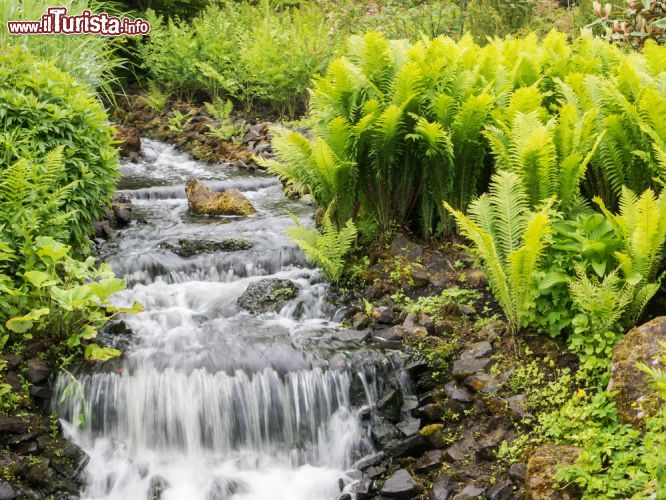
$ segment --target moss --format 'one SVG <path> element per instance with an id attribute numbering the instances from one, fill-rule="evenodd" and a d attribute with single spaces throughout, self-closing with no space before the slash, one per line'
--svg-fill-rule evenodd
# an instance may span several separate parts
<path id="1" fill-rule="evenodd" d="M 420 435 L 426 438 L 427 438 L 442 430 L 445 426 L 442 424 L 432 424 L 422 428 L 419 432 Z"/>

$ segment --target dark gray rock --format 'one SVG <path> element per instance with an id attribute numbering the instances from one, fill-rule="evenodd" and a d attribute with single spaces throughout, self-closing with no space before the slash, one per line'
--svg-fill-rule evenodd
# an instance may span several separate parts
<path id="1" fill-rule="evenodd" d="M 298 288 L 296 284 L 290 280 L 286 279 L 268 278 L 250 284 L 237 300 L 238 307 L 246 310 L 253 314 L 258 314 L 270 311 L 278 311 L 284 304 L 298 295 Z"/>
<path id="2" fill-rule="evenodd" d="M 487 341 L 482 341 L 475 344 L 471 349 L 466 351 L 462 353 L 460 357 L 466 359 L 477 359 L 487 357 L 492 354 L 493 350 L 491 343 Z"/>
<path id="3" fill-rule="evenodd" d="M 45 400 L 46 401 L 50 400 L 52 396 L 52 392 L 50 388 L 45 386 L 40 386 L 34 385 L 30 387 L 29 391 L 32 396 L 37 399 Z"/>
<path id="4" fill-rule="evenodd" d="M 357 500 L 368 500 L 373 497 L 373 482 L 368 478 L 364 478 L 359 482 L 355 484 L 352 488 L 353 492 L 356 496 Z"/>
<path id="5" fill-rule="evenodd" d="M 366 457 L 365 457 L 357 462 L 354 467 L 362 471 L 370 467 L 378 465 L 387 455 L 382 451 Z"/>
<path id="6" fill-rule="evenodd" d="M 459 493 L 453 497 L 453 500 L 468 500 L 475 499 L 479 497 L 484 493 L 485 489 L 477 487 L 472 484 L 469 484 Z"/>
<path id="7" fill-rule="evenodd" d="M 451 374 L 457 378 L 465 378 L 478 372 L 485 370 L 491 363 L 491 358 L 462 358 L 454 362 L 453 368 Z"/>
<path id="8" fill-rule="evenodd" d="M 335 333 L 335 337 L 340 340 L 347 342 L 364 342 L 368 340 L 371 336 L 370 330 L 354 330 L 340 329 Z"/>
<path id="9" fill-rule="evenodd" d="M 401 433 L 406 437 L 409 437 L 419 432 L 421 420 L 416 418 L 410 418 L 412 417 L 406 419 L 401 422 L 396 426 Z"/>
<path id="10" fill-rule="evenodd" d="M 394 312 L 392 307 L 385 306 L 381 306 L 374 309 L 373 314 L 376 318 L 377 322 L 385 324 L 394 324 L 395 320 Z"/>
<path id="11" fill-rule="evenodd" d="M 415 395 L 403 395 L 403 403 L 401 409 L 403 413 L 411 411 L 415 409 L 419 406 L 418 397 Z"/>
<path id="12" fill-rule="evenodd" d="M 23 419 L 18 417 L 0 416 L 0 432 L 5 432 L 18 434 L 26 432 L 29 426 L 29 422 Z"/>
<path id="13" fill-rule="evenodd" d="M 376 406 L 382 415 L 394 422 L 398 422 L 400 419 L 402 411 L 402 398 L 401 391 L 395 388 L 388 388 L 381 398 L 377 401 Z"/>
<path id="14" fill-rule="evenodd" d="M 490 487 L 486 492 L 486 498 L 489 500 L 508 500 L 511 496 L 513 492 L 513 486 L 511 481 L 507 480 L 506 481 L 496 484 Z"/>
<path id="15" fill-rule="evenodd" d="M 161 243 L 160 247 L 185 258 L 191 257 L 199 254 L 221 252 L 229 252 L 247 250 L 253 247 L 253 243 L 247 239 L 235 238 L 231 238 L 219 241 L 211 240 L 191 240 L 185 239 L 169 240 Z"/>
<path id="16" fill-rule="evenodd" d="M 417 434 L 401 441 L 394 443 L 390 446 L 389 452 L 395 457 L 420 457 L 430 446 L 429 442 L 424 437 L 419 434 Z"/>
<path id="17" fill-rule="evenodd" d="M 473 400 L 473 395 L 469 391 L 464 388 L 459 386 L 455 381 L 449 381 L 445 386 L 445 393 L 449 399 L 456 401 L 465 402 L 469 402 Z"/>
<path id="18" fill-rule="evenodd" d="M 418 486 L 416 482 L 406 469 L 399 469 L 386 480 L 381 490 L 382 495 L 392 498 L 405 499 L 409 499 L 418 492 Z"/>
<path id="19" fill-rule="evenodd" d="M 421 459 L 415 466 L 415 470 L 421 473 L 428 472 L 435 469 L 439 467 L 441 463 L 443 458 L 443 454 L 442 450 L 431 450 L 426 452 Z"/>
<path id="20" fill-rule="evenodd" d="M 386 341 L 394 342 L 403 340 L 406 334 L 406 330 L 401 326 L 397 325 L 387 329 L 374 333 L 374 337 L 380 338 Z"/>
<path id="21" fill-rule="evenodd" d="M 507 401 L 511 414 L 515 419 L 519 420 L 533 416 L 527 409 L 528 397 L 524 394 L 518 394 L 508 398 Z"/>
<path id="22" fill-rule="evenodd" d="M 16 498 L 17 494 L 11 484 L 6 481 L 0 481 L 0 500 L 12 500 Z"/>
<path id="23" fill-rule="evenodd" d="M 511 465 L 508 472 L 509 477 L 515 481 L 519 482 L 524 483 L 527 470 L 527 466 L 525 463 L 517 462 Z"/>
<path id="24" fill-rule="evenodd" d="M 79 447 L 73 443 L 59 437 L 52 445 L 48 447 L 44 454 L 49 458 L 51 467 L 64 477 L 70 480 L 82 482 L 82 473 L 91 458 Z"/>
<path id="25" fill-rule="evenodd" d="M 435 477 L 432 488 L 429 494 L 430 500 L 447 500 L 452 490 L 451 477 L 448 473 L 441 473 Z"/>
<path id="26" fill-rule="evenodd" d="M 371 432 L 371 436 L 376 444 L 381 448 L 385 448 L 391 443 L 398 437 L 398 432 L 394 426 L 383 422 L 372 426 Z"/>
<path id="27" fill-rule="evenodd" d="M 376 479 L 386 474 L 387 470 L 387 467 L 383 465 L 378 465 L 380 466 L 375 466 L 368 468 L 365 472 L 366 475 L 371 479 Z"/>
<path id="28" fill-rule="evenodd" d="M 52 367 L 45 361 L 36 359 L 32 359 L 27 362 L 27 377 L 29 382 L 33 384 L 38 384 L 47 381 L 52 372 Z"/>
<path id="29" fill-rule="evenodd" d="M 465 436 L 465 437 L 453 443 L 450 447 L 446 449 L 446 454 L 451 460 L 456 461 L 461 461 L 476 453 L 475 443 L 475 439 L 471 436 Z"/>
<path id="30" fill-rule="evenodd" d="M 411 261 L 415 261 L 419 259 L 423 256 L 423 247 L 408 240 L 403 233 L 396 235 L 391 244 L 391 254 L 398 256 L 402 256 Z"/>

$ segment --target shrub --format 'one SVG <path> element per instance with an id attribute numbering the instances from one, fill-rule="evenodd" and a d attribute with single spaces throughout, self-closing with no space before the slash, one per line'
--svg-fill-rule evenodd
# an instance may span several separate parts
<path id="1" fill-rule="evenodd" d="M 3 132 L 0 136 L 0 173 L 20 158 L 37 159 L 55 148 L 62 147 L 63 158 L 60 170 L 50 177 L 53 191 L 63 186 L 71 186 L 71 191 L 63 205 L 63 211 L 70 213 L 69 224 L 63 230 L 67 235 L 62 239 L 72 243 L 75 253 L 86 253 L 89 243 L 88 236 L 92 230 L 91 220 L 104 216 L 103 206 L 110 200 L 119 176 L 117 152 L 112 145 L 112 128 L 101 104 L 88 88 L 56 68 L 53 63 L 39 61 L 21 47 L 0 52 L 0 120 Z"/>
<path id="2" fill-rule="evenodd" d="M 0 45 L 4 48 L 14 46 L 25 46 L 37 57 L 47 60 L 53 60 L 59 68 L 94 89 L 101 88 L 107 95 L 111 95 L 111 85 L 117 80 L 114 72 L 124 64 L 124 60 L 117 55 L 118 39 L 94 35 L 82 35 L 10 36 L 5 28 L 0 33 Z M 40 19 L 47 9 L 55 5 L 67 8 L 69 15 L 79 15 L 86 9 L 92 12 L 113 12 L 112 5 L 94 0 L 64 0 L 56 3 L 46 0 L 4 0 L 0 13 L 0 25 L 7 26 L 7 21 L 22 20 L 34 21 Z"/>
<path id="3" fill-rule="evenodd" d="M 4 299 L 0 302 L 0 337 L 7 333 L 10 345 L 18 345 L 32 337 L 38 337 L 57 345 L 62 342 L 70 349 L 77 348 L 83 341 L 94 338 L 98 329 L 112 315 L 122 311 L 111 306 L 107 301 L 108 297 L 126 286 L 122 280 L 114 278 L 110 266 L 102 264 L 97 270 L 93 257 L 80 262 L 68 255 L 72 248 L 54 239 L 67 237 L 72 212 L 67 209 L 68 200 L 76 189 L 77 180 L 61 187 L 57 184 L 65 159 L 65 147 L 61 146 L 40 160 L 21 159 L 0 172 L 0 291 Z M 98 359 L 119 353 L 95 346 L 87 348 L 87 357 Z"/>

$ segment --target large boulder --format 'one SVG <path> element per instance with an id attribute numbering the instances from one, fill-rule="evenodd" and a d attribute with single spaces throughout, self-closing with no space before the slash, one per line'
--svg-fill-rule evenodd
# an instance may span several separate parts
<path id="1" fill-rule="evenodd" d="M 624 421 L 641 428 L 644 418 L 655 414 L 661 404 L 658 397 L 651 386 L 649 376 L 636 366 L 640 363 L 650 366 L 659 362 L 660 355 L 664 350 L 661 343 L 666 342 L 666 316 L 661 316 L 629 331 L 613 350 L 611 369 L 611 379 L 608 386 L 608 391 L 614 391 L 614 397 L 619 416 Z"/>
<path id="2" fill-rule="evenodd" d="M 298 288 L 296 284 L 290 280 L 284 279 L 270 278 L 251 283 L 237 300 L 238 307 L 246 310 L 253 314 L 259 314 L 270 311 L 277 311 L 288 301 L 296 297 L 298 293 Z"/>
<path id="3" fill-rule="evenodd" d="M 231 238 L 219 241 L 211 240 L 192 240 L 184 239 L 168 240 L 160 244 L 160 247 L 185 258 L 204 253 L 227 252 L 246 250 L 252 248 L 253 243 L 247 239 Z"/>
<path id="4" fill-rule="evenodd" d="M 211 215 L 229 215 L 246 216 L 256 213 L 256 210 L 249 200 L 238 189 L 230 189 L 220 192 L 216 192 L 206 185 L 194 178 L 187 181 L 185 190 L 187 195 L 189 208 L 193 213 Z"/>
<path id="5" fill-rule="evenodd" d="M 571 500 L 580 498 L 580 493 L 576 484 L 572 483 L 560 488 L 555 487 L 557 483 L 556 476 L 558 468 L 572 464 L 577 460 L 580 450 L 574 447 L 561 445 L 547 444 L 536 449 L 530 456 L 528 461 L 525 482 L 526 495 L 529 500 Z"/>

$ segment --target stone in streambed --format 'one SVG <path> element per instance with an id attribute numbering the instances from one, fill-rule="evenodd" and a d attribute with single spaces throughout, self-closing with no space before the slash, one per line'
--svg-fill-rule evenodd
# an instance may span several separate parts
<path id="1" fill-rule="evenodd" d="M 270 279 L 264 279 L 250 284 L 237 300 L 237 307 L 248 311 L 252 314 L 260 314 L 266 312 L 279 310 L 284 304 L 298 295 L 298 287 L 292 280 L 272 278 Z"/>
<path id="2" fill-rule="evenodd" d="M 238 189 L 230 189 L 220 192 L 216 192 L 206 185 L 194 178 L 187 181 L 185 190 L 187 197 L 190 211 L 196 214 L 213 215 L 228 215 L 245 216 L 255 214 L 256 210 L 249 200 Z"/>
<path id="3" fill-rule="evenodd" d="M 210 240 L 193 240 L 183 239 L 169 240 L 161 243 L 160 247 L 185 258 L 204 253 L 229 252 L 246 250 L 252 248 L 253 244 L 250 240 L 235 238 L 231 238 L 220 241 Z"/>
<path id="4" fill-rule="evenodd" d="M 400 469 L 387 479 L 383 486 L 381 491 L 382 495 L 392 498 L 405 499 L 410 498 L 418 492 L 418 486 L 416 482 L 406 469 Z"/>

